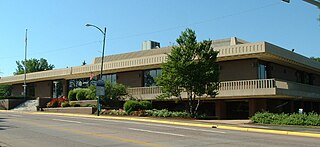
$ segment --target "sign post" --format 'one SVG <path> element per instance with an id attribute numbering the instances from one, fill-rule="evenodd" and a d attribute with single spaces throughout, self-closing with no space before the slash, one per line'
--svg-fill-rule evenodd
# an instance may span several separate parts
<path id="1" fill-rule="evenodd" d="M 96 84 L 96 96 L 98 97 L 97 102 L 97 110 L 98 108 L 97 116 L 99 116 L 101 110 L 100 101 L 100 97 L 102 97 L 102 99 L 105 95 L 105 84 L 103 80 L 98 80 Z"/>

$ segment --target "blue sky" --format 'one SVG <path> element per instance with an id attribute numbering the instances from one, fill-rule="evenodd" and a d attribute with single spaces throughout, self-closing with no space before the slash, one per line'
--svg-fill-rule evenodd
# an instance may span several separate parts
<path id="1" fill-rule="evenodd" d="M 107 27 L 106 55 L 130 52 L 140 50 L 142 42 L 146 40 L 160 41 L 162 47 L 167 46 L 174 42 L 181 32 L 188 27 L 195 30 L 199 41 L 206 39 L 221 39 L 235 36 L 251 42 L 266 41 L 288 49 L 293 49 L 297 52 L 308 57 L 313 56 L 320 57 L 319 47 L 320 29 L 320 23 L 317 19 L 320 12 L 318 8 L 301 0 L 291 0 L 290 5 L 279 0 L 197 0 L 99 0 L 47 0 L 43 1 L 37 0 L 0 0 L 0 18 L 1 22 L 0 33 L 0 76 L 11 76 L 17 67 L 15 61 L 24 59 L 24 45 L 25 29 L 28 29 L 28 58 L 45 58 L 57 68 L 62 68 L 81 65 L 84 60 L 88 63 L 92 62 L 94 57 L 101 56 L 102 42 L 102 34 L 94 28 L 85 27 L 86 22 L 102 27 Z"/>

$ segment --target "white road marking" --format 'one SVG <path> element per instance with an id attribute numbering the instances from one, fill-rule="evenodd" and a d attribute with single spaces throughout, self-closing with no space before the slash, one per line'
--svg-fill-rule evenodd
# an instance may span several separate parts
<path id="1" fill-rule="evenodd" d="M 177 136 L 183 137 L 186 135 L 178 134 L 177 134 L 165 132 L 154 131 L 141 129 L 133 128 L 127 128 L 130 130 L 138 131 L 151 133 L 160 134 L 168 135 Z"/>
<path id="2" fill-rule="evenodd" d="M 67 118 L 81 119 L 92 120 L 104 121 L 108 122 L 119 123 L 136 124 L 142 125 L 155 126 L 171 128 L 181 129 L 194 131 L 198 131 L 212 133 L 219 133 L 223 134 L 227 132 L 213 130 L 211 129 L 200 129 L 188 127 L 184 127 L 171 125 L 157 124 L 150 123 L 146 123 L 130 121 L 111 120 L 103 119 L 86 118 L 76 117 L 70 117 L 62 116 L 60 117 Z M 93 123 L 81 123 L 84 124 L 89 124 L 93 125 Z M 56 119 L 59 120 L 61 119 Z"/>
<path id="3" fill-rule="evenodd" d="M 75 121 L 68 120 L 58 119 L 52 119 L 52 120 L 65 122 L 74 123 L 78 123 L 79 124 L 83 122 Z"/>
<path id="4" fill-rule="evenodd" d="M 11 114 L 8 116 L 17 117 L 21 117 L 21 115 L 17 115 Z"/>
<path id="5" fill-rule="evenodd" d="M 141 125 L 140 124 L 144 125 L 153 126 L 166 127 L 171 128 L 182 129 L 186 130 L 199 131 L 205 132 L 216 133 L 225 133 L 227 132 L 217 131 L 216 131 L 208 129 L 209 130 L 201 129 L 191 128 L 187 127 L 173 126 L 169 125 L 157 124 L 151 124 L 147 123 L 135 122 L 124 121 L 110 120 L 100 120 L 103 121 L 111 122 L 124 123 L 133 124 L 137 124 Z"/>
<path id="6" fill-rule="evenodd" d="M 95 123 L 87 123 L 76 121 L 69 120 L 59 119 L 52 119 L 52 120 L 65 122 L 74 123 L 80 124 L 93 125 L 98 125 Z"/>

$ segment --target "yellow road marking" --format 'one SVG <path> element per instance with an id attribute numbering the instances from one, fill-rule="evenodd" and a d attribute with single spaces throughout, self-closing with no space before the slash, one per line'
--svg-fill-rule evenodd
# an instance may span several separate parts
<path id="1" fill-rule="evenodd" d="M 17 113 L 36 114 L 41 114 L 41 115 L 45 114 L 63 116 L 74 116 L 90 118 L 104 119 L 123 120 L 127 120 L 143 122 L 150 122 L 164 124 L 169 124 L 185 126 L 199 127 L 210 128 L 215 128 L 229 130 L 241 131 L 252 132 L 267 133 L 271 134 L 290 135 L 294 136 L 313 137 L 320 138 L 320 134 L 314 133 L 300 132 L 290 131 L 272 130 L 268 129 L 250 128 L 243 127 L 229 126 L 218 125 L 206 124 L 189 123 L 160 120 L 147 119 L 139 118 L 124 117 L 108 116 L 102 116 L 88 115 L 80 114 L 60 113 L 59 113 L 39 112 L 19 112 Z M 1 110 L 0 111 L 1 112 L 11 112 L 13 111 Z"/>

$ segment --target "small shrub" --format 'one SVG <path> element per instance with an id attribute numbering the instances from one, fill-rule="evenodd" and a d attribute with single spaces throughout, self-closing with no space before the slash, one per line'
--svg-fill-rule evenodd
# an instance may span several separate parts
<path id="1" fill-rule="evenodd" d="M 76 99 L 76 94 L 77 94 L 74 90 L 70 90 L 68 94 L 68 97 L 69 101 L 75 101 Z"/>
<path id="2" fill-rule="evenodd" d="M 86 94 L 87 94 L 86 90 L 80 89 L 82 90 L 78 90 L 76 94 L 76 99 L 79 100 L 85 100 L 86 98 Z"/>
<path id="3" fill-rule="evenodd" d="M 124 105 L 124 110 L 129 114 L 131 114 L 131 112 L 136 111 L 140 109 L 140 103 L 138 101 L 132 100 L 128 100 L 130 101 L 126 101 Z"/>
<path id="4" fill-rule="evenodd" d="M 128 114 L 124 111 L 122 110 L 106 110 L 108 111 L 103 111 L 104 114 L 112 115 L 123 116 Z"/>
<path id="5" fill-rule="evenodd" d="M 86 92 L 86 99 L 89 100 L 95 100 L 96 98 L 96 86 L 92 85 L 90 86 L 89 86 L 88 90 Z"/>
<path id="6" fill-rule="evenodd" d="M 151 110 L 152 108 L 152 103 L 149 101 L 140 101 L 140 103 L 139 101 L 140 105 L 141 108 L 139 109 L 144 110 Z"/>
<path id="7" fill-rule="evenodd" d="M 61 107 L 61 103 L 68 101 L 67 100 L 67 98 L 63 96 L 58 98 L 54 98 L 49 102 L 47 103 L 47 107 L 50 108 Z"/>

